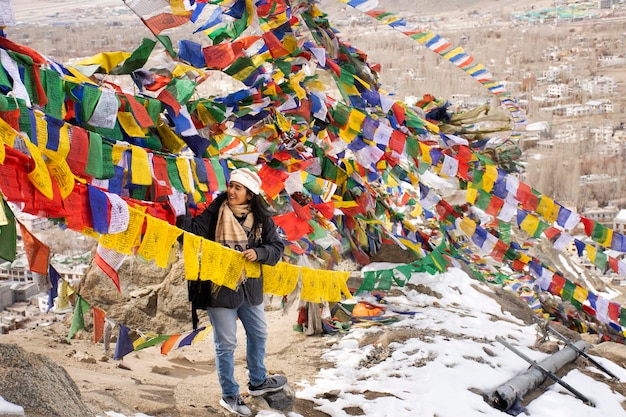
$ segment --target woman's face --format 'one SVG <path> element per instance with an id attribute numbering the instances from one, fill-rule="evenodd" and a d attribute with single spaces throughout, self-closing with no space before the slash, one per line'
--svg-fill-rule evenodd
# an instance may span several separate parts
<path id="1" fill-rule="evenodd" d="M 238 205 L 247 204 L 251 198 L 251 194 L 249 190 L 244 186 L 240 183 L 235 181 L 231 181 L 228 186 L 227 192 L 228 194 L 228 201 L 229 205 Z"/>

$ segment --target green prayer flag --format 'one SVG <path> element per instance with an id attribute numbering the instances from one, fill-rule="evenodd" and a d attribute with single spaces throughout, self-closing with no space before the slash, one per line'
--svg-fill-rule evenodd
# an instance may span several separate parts
<path id="1" fill-rule="evenodd" d="M 95 178 L 101 178 L 103 173 L 103 152 L 102 139 L 100 135 L 93 132 L 89 132 L 89 146 L 87 164 L 85 170 L 87 174 Z"/>
<path id="2" fill-rule="evenodd" d="M 232 64 L 223 71 L 230 76 L 234 76 L 241 71 L 247 68 L 255 67 L 254 63 L 251 58 L 247 57 L 240 57 Z"/>
<path id="3" fill-rule="evenodd" d="M 15 260 L 16 256 L 16 245 L 17 237 L 15 216 L 4 199 L 2 202 L 4 209 L 5 216 L 7 216 L 8 224 L 0 226 L 0 258 L 11 262 Z"/>
<path id="4" fill-rule="evenodd" d="M 357 290 L 355 294 L 358 294 L 362 292 L 368 292 L 372 291 L 375 287 L 376 283 L 376 271 L 365 271 L 364 274 L 363 280 L 360 286 Z"/>
<path id="5" fill-rule="evenodd" d="M 9 80 L 8 76 L 2 65 L 1 61 L 0 63 L 0 86 L 5 87 L 6 87 L 7 91 L 13 90 L 12 89 L 12 84 Z"/>
<path id="6" fill-rule="evenodd" d="M 80 112 L 82 116 L 82 120 L 86 121 L 90 120 L 99 101 L 103 91 L 96 86 L 86 84 L 82 86 L 82 99 L 76 101 L 81 105 Z"/>
<path id="7" fill-rule="evenodd" d="M 173 48 L 173 45 L 171 40 L 169 36 L 163 35 L 157 35 L 156 37 L 158 41 L 162 44 L 170 56 L 173 58 L 177 57 L 177 55 Z"/>
<path id="8" fill-rule="evenodd" d="M 607 265 L 608 259 L 608 258 L 607 254 L 597 249 L 595 258 L 593 263 L 601 271 L 605 271 Z"/>
<path id="9" fill-rule="evenodd" d="M 326 237 L 328 234 L 326 230 L 317 222 L 312 220 L 311 220 L 307 223 L 313 228 L 313 232 L 311 232 L 308 236 L 309 240 L 314 241 L 321 238 Z"/>
<path id="10" fill-rule="evenodd" d="M 568 280 L 566 280 L 562 291 L 561 298 L 564 300 L 568 301 L 572 301 L 573 299 L 574 292 L 576 288 L 576 284 Z"/>
<path id="11" fill-rule="evenodd" d="M 167 156 L 165 158 L 167 165 L 168 177 L 171 185 L 179 191 L 184 194 L 186 193 L 178 172 L 178 167 L 177 167 L 175 158 Z"/>
<path id="12" fill-rule="evenodd" d="M 481 189 L 479 189 L 478 192 L 478 197 L 475 203 L 475 206 L 482 210 L 486 210 L 488 207 L 491 201 L 492 197 L 492 195 L 488 193 Z"/>
<path id="13" fill-rule="evenodd" d="M 102 177 L 99 179 L 109 179 L 115 176 L 115 170 L 114 165 L 112 161 L 112 157 L 113 145 L 108 142 L 102 142 Z"/>
<path id="14" fill-rule="evenodd" d="M 42 83 L 45 87 L 46 94 L 48 98 L 48 101 L 44 108 L 46 114 L 48 114 L 58 119 L 63 119 L 63 106 L 65 98 L 65 93 L 63 81 L 59 74 L 55 71 L 47 69 L 43 69 L 41 72 L 42 76 Z"/>
<path id="15" fill-rule="evenodd" d="M 84 314 L 90 309 L 90 305 L 78 294 L 76 304 L 74 309 L 74 313 L 68 336 L 68 344 L 75 333 L 85 328 L 84 319 Z"/>
<path id="16" fill-rule="evenodd" d="M 151 338 L 135 347 L 135 351 L 141 350 L 146 348 L 154 346 L 167 340 L 172 336 L 170 335 L 158 335 L 155 337 Z"/>
<path id="17" fill-rule="evenodd" d="M 166 87 L 165 89 L 171 93 L 175 98 L 177 102 L 182 104 L 186 103 L 190 100 L 194 93 L 197 83 L 190 80 L 182 79 L 178 79 L 174 78 Z"/>
<path id="18" fill-rule="evenodd" d="M 391 288 L 393 279 L 393 270 L 382 270 L 378 271 L 378 281 L 376 287 L 377 289 L 382 290 L 388 290 Z"/>
<path id="19" fill-rule="evenodd" d="M 138 48 L 135 49 L 129 58 L 128 58 L 121 64 L 111 70 L 111 74 L 116 75 L 129 74 L 138 69 L 142 68 L 147 61 L 156 44 L 156 41 L 146 38 L 144 38 Z"/>
<path id="20" fill-rule="evenodd" d="M 349 119 L 350 109 L 349 107 L 341 103 L 337 103 L 335 109 L 331 110 L 333 118 L 337 125 L 342 127 L 347 125 Z"/>
<path id="21" fill-rule="evenodd" d="M 598 222 L 594 222 L 594 224 L 591 235 L 592 239 L 596 242 L 600 243 L 604 243 L 606 240 L 608 236 L 608 228 L 600 223 Z"/>

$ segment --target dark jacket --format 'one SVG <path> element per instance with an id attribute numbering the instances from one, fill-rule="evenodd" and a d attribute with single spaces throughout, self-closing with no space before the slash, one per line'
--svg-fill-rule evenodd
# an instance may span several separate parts
<path id="1" fill-rule="evenodd" d="M 263 300 L 263 276 L 248 279 L 235 291 L 223 286 L 215 288 L 211 295 L 209 306 L 214 307 L 237 308 L 243 303 L 245 297 L 251 305 L 261 304 Z M 267 216 L 262 222 L 262 230 L 260 242 L 256 240 L 251 233 L 248 237 L 249 248 L 254 248 L 257 254 L 257 262 L 269 265 L 276 265 L 283 255 L 284 245 L 279 235 L 275 224 L 271 217 Z M 215 242 L 215 234 L 220 204 L 219 200 L 210 204 L 201 214 L 193 218 L 188 214 L 177 218 L 176 224 L 179 228 Z"/>

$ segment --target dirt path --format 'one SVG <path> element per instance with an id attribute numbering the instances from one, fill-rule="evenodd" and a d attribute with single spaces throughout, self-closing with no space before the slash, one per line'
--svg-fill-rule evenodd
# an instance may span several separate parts
<path id="1" fill-rule="evenodd" d="M 198 344 L 171 351 L 167 356 L 161 355 L 159 347 L 153 347 L 129 354 L 121 361 L 113 361 L 114 342 L 110 348 L 110 352 L 105 355 L 103 343 L 95 344 L 89 340 L 91 334 L 81 331 L 69 346 L 66 342 L 68 327 L 62 323 L 58 322 L 48 327 L 41 327 L 35 330 L 19 330 L 0 336 L 0 343 L 14 343 L 26 350 L 47 356 L 65 368 L 80 389 L 84 400 L 100 417 L 107 411 L 114 411 L 131 416 L 139 412 L 158 417 L 190 417 L 212 415 L 222 415 L 221 408 L 217 405 L 221 394 L 215 372 L 214 349 L 211 335 Z M 270 335 L 267 347 L 266 365 L 270 373 L 281 373 L 289 377 L 290 385 L 297 391 L 300 382 L 313 382 L 321 365 L 320 357 L 322 350 L 331 340 L 323 337 L 306 336 L 291 329 L 297 318 L 296 311 L 293 307 L 285 316 L 280 310 L 269 310 L 267 314 Z M 244 394 L 246 391 L 245 346 L 239 346 L 236 352 L 236 375 Z M 298 400 L 293 409 L 305 417 L 325 416 L 312 408 L 311 404 Z M 258 411 L 261 404 L 248 397 L 249 406 Z M 241 326 L 237 335 L 243 340 L 244 334 Z"/>

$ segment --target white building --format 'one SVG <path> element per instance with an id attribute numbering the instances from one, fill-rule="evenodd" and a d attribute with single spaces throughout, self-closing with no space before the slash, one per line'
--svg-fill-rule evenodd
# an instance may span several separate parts
<path id="1" fill-rule="evenodd" d="M 551 84 L 548 86 L 546 95 L 549 97 L 558 98 L 564 98 L 569 97 L 569 92 L 570 92 L 569 88 L 566 84 L 560 83 L 562 84 Z"/>
<path id="2" fill-rule="evenodd" d="M 591 137 L 595 144 L 605 144 L 611 142 L 613 137 L 613 127 L 609 125 L 602 125 L 604 126 L 595 127 L 590 129 L 590 133 Z"/>
<path id="3" fill-rule="evenodd" d="M 580 90 L 587 92 L 593 96 L 598 95 L 612 95 L 615 91 L 615 83 L 613 77 L 601 76 L 588 80 L 584 80 L 579 82 Z"/>

